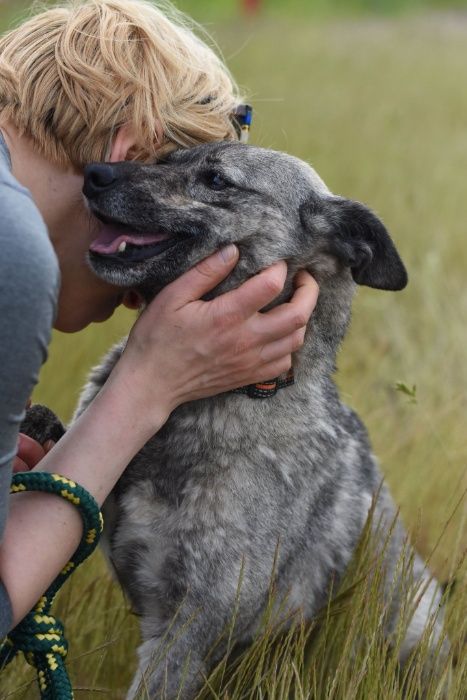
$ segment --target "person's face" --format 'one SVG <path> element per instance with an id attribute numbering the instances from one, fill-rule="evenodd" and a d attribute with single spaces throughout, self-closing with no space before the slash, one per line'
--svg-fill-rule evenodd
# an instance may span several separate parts
<path id="1" fill-rule="evenodd" d="M 94 322 L 99 322 L 108 319 L 123 299 L 123 290 L 101 280 L 94 275 L 86 261 L 86 254 L 92 240 L 96 237 L 99 222 L 92 218 L 86 207 L 82 193 L 83 176 L 71 168 L 63 169 L 49 162 L 42 156 L 36 153 L 28 140 L 19 136 L 13 128 L 1 126 L 11 152 L 13 174 L 21 184 L 28 188 L 45 221 L 59 262 L 61 273 L 61 284 L 55 328 L 67 332 L 75 332 Z"/>

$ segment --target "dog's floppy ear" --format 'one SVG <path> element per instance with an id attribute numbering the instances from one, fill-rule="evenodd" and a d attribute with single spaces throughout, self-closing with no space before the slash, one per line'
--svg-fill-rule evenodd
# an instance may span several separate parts
<path id="1" fill-rule="evenodd" d="M 350 268 L 354 281 L 358 284 L 380 289 L 396 291 L 404 288 L 408 280 L 406 269 L 385 227 L 378 217 L 361 203 L 343 198 L 332 196 L 318 200 L 314 198 L 301 207 L 300 214 L 302 222 L 307 229 L 316 230 L 317 216 L 321 224 L 318 228 L 324 233 L 326 252 L 336 257 L 342 263 Z"/>

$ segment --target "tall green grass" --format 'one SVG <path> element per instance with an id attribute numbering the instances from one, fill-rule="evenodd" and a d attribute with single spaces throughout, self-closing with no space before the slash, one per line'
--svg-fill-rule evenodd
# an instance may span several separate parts
<path id="1" fill-rule="evenodd" d="M 465 543 L 467 440 L 465 425 L 467 404 L 467 244 L 467 92 L 464 88 L 467 24 L 461 17 L 420 15 L 406 18 L 323 21 L 267 16 L 253 22 L 228 22 L 212 27 L 233 71 L 255 106 L 254 142 L 296 154 L 314 164 L 333 191 L 368 202 L 385 220 L 410 271 L 410 285 L 404 293 L 390 294 L 361 288 L 355 302 L 352 328 L 341 352 L 338 379 L 344 399 L 357 409 L 366 422 L 385 475 L 416 546 L 441 581 L 456 575 L 458 587 L 448 605 L 447 627 L 460 658 L 448 698 L 460 700 L 467 685 L 467 661 L 460 645 L 466 633 L 466 570 L 459 563 Z M 367 579 L 346 598 L 345 604 L 312 631 L 298 626 L 293 634 L 285 632 L 274 643 L 275 629 L 260 635 L 250 651 L 245 649 L 224 678 L 229 698 L 362 698 L 400 698 L 395 664 L 380 632 L 384 603 Z M 118 588 L 110 579 L 100 555 L 96 555 L 68 583 L 58 603 L 71 644 L 70 665 L 78 699 L 123 698 L 134 668 L 138 624 L 127 608 Z M 70 416 L 89 367 L 128 328 L 134 316 L 121 312 L 103 326 L 94 326 L 78 336 L 56 335 L 35 399 L 49 404 L 65 419 Z M 31 671 L 19 661 L 2 676 L 0 697 L 35 698 Z M 366 557 L 362 556 L 345 583 L 347 589 L 360 580 Z M 426 699 L 440 698 L 440 678 L 433 677 Z M 400 382 L 415 390 L 415 400 L 395 386 Z M 221 697 L 218 692 L 205 690 L 208 698 Z M 415 697 L 416 678 L 409 691 Z"/>

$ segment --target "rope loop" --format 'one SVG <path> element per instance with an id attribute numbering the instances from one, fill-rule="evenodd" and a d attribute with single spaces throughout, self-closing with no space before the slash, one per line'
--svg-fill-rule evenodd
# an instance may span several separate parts
<path id="1" fill-rule="evenodd" d="M 0 647 L 0 669 L 4 668 L 19 652 L 23 652 L 27 661 L 37 669 L 38 682 L 42 700 L 71 700 L 74 696 L 64 662 L 68 648 L 62 623 L 50 614 L 50 609 L 58 591 L 71 574 L 95 549 L 103 528 L 103 519 L 96 501 L 85 489 L 74 482 L 60 475 L 43 472 L 22 472 L 13 475 L 10 493 L 34 491 L 56 494 L 72 503 L 79 510 L 83 523 L 83 534 L 78 548 L 73 556 L 35 606 L 11 632 Z"/>
<path id="2" fill-rule="evenodd" d="M 35 665 L 32 661 L 32 655 L 37 654 L 57 654 L 63 658 L 67 656 L 68 644 L 64 636 L 64 626 L 60 621 L 49 615 L 41 615 L 32 610 L 10 634 L 9 638 L 15 647 L 23 652 L 27 660 L 31 665 Z"/>

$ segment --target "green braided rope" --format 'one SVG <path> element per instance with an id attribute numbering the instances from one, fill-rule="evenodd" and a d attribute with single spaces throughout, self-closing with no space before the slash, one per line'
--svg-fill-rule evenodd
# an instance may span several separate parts
<path id="1" fill-rule="evenodd" d="M 72 481 L 59 475 L 42 472 L 25 472 L 13 474 L 10 494 L 26 491 L 39 491 L 58 495 L 75 505 L 80 512 L 83 522 L 83 536 L 76 552 L 32 610 L 26 616 L 11 632 L 0 647 L 0 669 L 4 668 L 20 651 L 24 653 L 26 660 L 37 669 L 38 681 L 42 700 L 73 700 L 73 691 L 65 666 L 68 645 L 64 635 L 64 626 L 49 613 L 57 592 L 71 574 L 94 550 L 98 542 L 103 526 L 103 519 L 96 501 L 86 490 Z"/>

